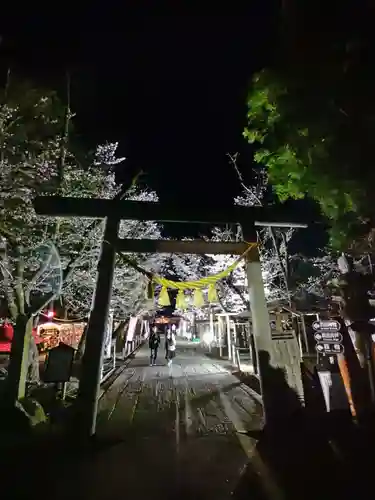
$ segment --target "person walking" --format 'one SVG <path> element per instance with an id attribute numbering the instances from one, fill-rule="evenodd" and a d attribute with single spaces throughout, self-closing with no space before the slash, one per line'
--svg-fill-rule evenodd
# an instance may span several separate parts
<path id="1" fill-rule="evenodd" d="M 165 360 L 168 361 L 168 340 L 167 342 L 168 337 L 170 334 L 170 327 L 167 327 L 165 330 L 164 336 L 165 340 L 164 346 L 165 348 Z"/>
<path id="2" fill-rule="evenodd" d="M 165 345 L 166 349 L 166 353 L 167 365 L 170 367 L 172 365 L 172 361 L 175 356 L 176 352 L 176 338 L 174 334 L 171 330 L 169 330 L 166 337 L 166 341 Z"/>
<path id="3" fill-rule="evenodd" d="M 151 335 L 149 339 L 150 357 L 150 366 L 155 366 L 160 342 L 160 336 L 158 330 L 156 326 L 154 326 Z"/>

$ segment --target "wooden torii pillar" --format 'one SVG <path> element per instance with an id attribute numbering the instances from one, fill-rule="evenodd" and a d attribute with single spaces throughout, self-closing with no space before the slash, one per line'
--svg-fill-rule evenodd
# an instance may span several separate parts
<path id="1" fill-rule="evenodd" d="M 168 207 L 158 203 L 148 202 L 95 199 L 51 197 L 37 197 L 34 204 L 37 214 L 46 216 L 65 217 L 102 218 L 106 221 L 98 267 L 97 281 L 93 306 L 89 321 L 85 351 L 83 359 L 78 399 L 81 435 L 91 436 L 95 434 L 101 369 L 103 358 L 105 327 L 107 322 L 110 304 L 116 252 L 210 254 L 241 255 L 248 247 L 248 242 L 256 242 L 256 226 L 295 227 L 307 227 L 302 223 L 284 222 L 285 216 L 279 206 L 276 212 L 267 207 L 245 207 L 235 206 L 231 210 L 216 208 L 209 214 L 207 209 L 195 214 L 190 207 Z M 258 248 L 255 246 L 246 256 L 250 304 L 257 355 L 265 418 L 268 423 L 278 419 L 282 407 L 283 418 L 295 410 L 296 403 L 287 404 L 282 399 L 281 388 L 300 394 L 302 385 L 301 376 L 288 380 L 288 371 L 286 366 L 282 366 L 272 338 L 260 264 Z M 122 239 L 118 238 L 120 220 L 132 220 L 189 223 L 202 223 L 211 225 L 240 223 L 246 242 L 221 243 L 198 240 L 190 241 Z M 294 372 L 300 373 L 300 367 L 294 367 Z M 294 400 L 285 394 L 288 401 Z M 285 380 L 279 380 L 285 375 Z"/>

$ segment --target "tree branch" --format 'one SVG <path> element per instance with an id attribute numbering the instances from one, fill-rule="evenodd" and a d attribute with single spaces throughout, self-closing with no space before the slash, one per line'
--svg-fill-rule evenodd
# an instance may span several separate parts
<path id="1" fill-rule="evenodd" d="M 290 305 L 291 301 L 289 289 L 289 281 L 286 267 L 285 266 L 281 256 L 279 247 L 277 243 L 276 236 L 274 229 L 271 227 L 269 227 L 269 233 L 271 237 L 280 268 L 281 269 L 285 284 L 288 302 Z"/>
<path id="2" fill-rule="evenodd" d="M 218 293 L 218 301 L 220 306 L 225 313 L 229 313 L 231 312 L 225 305 L 222 298 L 221 293 Z M 225 294 L 225 291 L 223 291 L 223 285 L 221 284 L 219 284 L 218 288 L 223 295 Z"/>
<path id="3" fill-rule="evenodd" d="M 125 263 L 137 271 L 145 276 L 150 279 L 152 279 L 153 275 L 152 273 L 146 270 L 141 267 L 132 259 L 121 252 L 118 255 L 121 259 Z"/>
<path id="4" fill-rule="evenodd" d="M 16 252 L 16 267 L 15 286 L 15 290 L 18 309 L 19 314 L 24 315 L 25 313 L 25 297 L 23 288 L 24 272 L 25 266 L 24 261 L 23 248 L 20 244 L 17 245 L 15 250 Z"/>
<path id="5" fill-rule="evenodd" d="M 9 278 L 12 278 L 12 274 L 10 269 L 10 265 L 7 252 L 7 243 L 4 237 L 0 245 L 0 255 L 1 263 L 0 267 L 3 280 L 4 288 L 6 296 L 8 307 L 12 319 L 16 319 L 18 314 L 18 310 Z"/>
<path id="6" fill-rule="evenodd" d="M 226 280 L 225 282 L 228 287 L 236 294 L 239 296 L 244 305 L 246 309 L 249 309 L 250 305 L 249 301 L 245 298 L 245 296 L 241 290 L 229 280 Z"/>
<path id="7" fill-rule="evenodd" d="M 284 232 L 282 230 L 280 234 L 285 249 L 284 264 L 285 272 L 287 279 L 288 284 L 289 284 L 290 276 L 291 276 L 290 269 L 290 262 L 287 243 L 287 238 Z"/>
<path id="8" fill-rule="evenodd" d="M 29 281 L 24 291 L 25 300 L 26 304 L 30 307 L 30 294 L 33 286 L 35 285 L 46 270 L 50 264 L 52 257 L 52 252 L 51 252 L 49 257 L 44 264 L 39 269 Z"/>
<path id="9" fill-rule="evenodd" d="M 259 197 L 257 197 L 255 193 L 245 184 L 243 177 L 238 167 L 237 163 L 237 159 L 238 153 L 234 155 L 227 153 L 228 158 L 229 156 L 230 162 L 234 168 L 241 185 L 245 192 L 251 195 L 251 196 L 255 201 L 254 205 L 258 204 L 256 205 L 262 206 L 262 203 Z"/>
<path id="10" fill-rule="evenodd" d="M 83 252 L 85 247 L 87 243 L 88 237 L 91 231 L 99 227 L 103 222 L 102 218 L 101 220 L 96 220 L 91 223 L 86 229 L 85 234 L 83 239 L 84 241 L 78 249 L 79 256 Z M 139 172 L 132 180 L 131 184 L 123 185 L 120 192 L 113 199 L 123 199 L 128 191 L 135 185 L 138 179 L 142 172 Z M 63 282 L 65 282 L 70 275 L 74 268 L 77 262 L 80 257 L 75 258 L 70 260 L 63 274 Z"/>
<path id="11" fill-rule="evenodd" d="M 66 88 L 67 96 L 66 94 L 67 101 L 65 109 L 64 124 L 63 131 L 60 148 L 60 155 L 58 167 L 58 178 L 60 190 L 64 180 L 65 166 L 66 157 L 69 138 L 69 129 L 70 121 L 72 116 L 70 106 L 70 76 L 67 72 L 66 79 Z"/>

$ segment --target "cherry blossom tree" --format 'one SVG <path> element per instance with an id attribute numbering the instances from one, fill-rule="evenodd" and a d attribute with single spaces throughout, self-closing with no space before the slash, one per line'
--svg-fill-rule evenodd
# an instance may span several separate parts
<path id="1" fill-rule="evenodd" d="M 289 250 L 291 241 L 295 232 L 293 228 L 281 228 L 263 227 L 258 232 L 258 240 L 266 297 L 269 302 L 279 301 L 290 304 L 295 299 L 301 299 L 309 294 L 321 298 L 325 297 L 327 291 L 326 282 L 338 273 L 334 256 L 322 250 L 320 257 L 308 258 L 302 255 L 290 254 Z M 249 309 L 247 282 L 245 266 L 242 262 L 229 276 L 218 283 L 219 298 L 221 307 L 227 312 L 241 312 Z M 241 194 L 234 198 L 234 204 L 244 206 L 261 206 L 269 189 L 266 171 L 261 168 L 254 171 L 252 185 L 248 187 L 243 178 L 238 163 L 238 155 L 228 155 L 231 163 L 237 174 L 242 190 Z M 212 241 L 241 241 L 243 238 L 240 226 L 223 228 L 214 228 L 212 235 Z M 236 260 L 234 256 L 210 256 L 211 264 L 206 265 L 206 274 L 215 274 L 225 269 Z"/>
<path id="2" fill-rule="evenodd" d="M 103 223 L 99 220 L 84 219 L 79 217 L 63 218 L 41 217 L 34 212 L 33 201 L 37 195 L 58 195 L 62 196 L 156 200 L 155 193 L 137 190 L 135 184 L 117 186 L 115 180 L 115 171 L 125 159 L 116 156 L 117 144 L 106 144 L 98 147 L 91 160 L 79 161 L 69 146 L 68 133 L 72 115 L 69 109 L 64 110 L 55 94 L 36 90 L 31 87 L 23 87 L 16 92 L 9 87 L 2 97 L 0 109 L 0 271 L 1 275 L 0 290 L 4 312 L 16 322 L 16 332 L 32 327 L 31 319 L 52 300 L 60 297 L 73 314 L 85 314 L 89 311 L 96 278 L 96 269 L 103 229 Z M 123 262 L 116 269 L 113 306 L 126 314 L 142 306 L 146 282 Z M 120 236 L 133 237 L 157 237 L 161 234 L 157 224 L 150 222 L 125 221 L 121 224 Z M 147 267 L 157 267 L 155 256 L 137 256 Z M 35 345 L 31 336 L 30 345 Z"/>
<path id="3" fill-rule="evenodd" d="M 63 290 L 64 299 L 71 311 L 77 314 L 83 314 L 89 312 L 96 281 L 96 264 L 99 256 L 102 231 L 102 225 L 96 225 L 86 236 L 87 240 L 91 242 L 91 251 L 80 255 L 76 261 L 73 272 L 68 280 L 64 283 Z M 117 317 L 124 318 L 133 314 L 144 308 L 146 301 L 146 293 L 147 279 L 136 269 L 129 264 L 129 260 L 125 261 L 120 254 L 117 258 L 114 277 L 111 306 L 114 310 Z M 121 221 L 119 233 L 120 238 L 144 238 L 155 239 L 161 236 L 161 226 L 154 222 L 130 221 Z M 159 272 L 164 263 L 163 257 L 155 254 L 131 254 L 127 256 L 130 261 L 151 272 Z M 158 199 L 156 193 L 148 190 L 139 190 L 133 186 L 126 194 L 125 199 L 154 202 Z"/>
<path id="4" fill-rule="evenodd" d="M 117 142 L 99 145 L 91 160 L 82 165 L 69 148 L 64 120 L 68 119 L 68 126 L 73 115 L 68 111 L 68 117 L 54 93 L 41 91 L 22 86 L 22 94 L 20 89 L 9 88 L 0 111 L 0 163 L 0 199 L 1 271 L 2 275 L 1 292 L 13 319 L 27 311 L 33 315 L 50 300 L 60 295 L 65 306 L 71 313 L 81 315 L 89 311 L 96 278 L 96 265 L 99 254 L 103 227 L 101 222 L 78 217 L 54 218 L 37 216 L 33 207 L 33 201 L 36 195 L 56 195 L 76 197 L 90 197 L 111 199 L 120 195 L 124 199 L 156 201 L 156 194 L 146 190 L 137 190 L 136 186 L 117 186 L 115 180 L 115 169 L 120 167 L 125 159 L 117 157 Z M 114 307 L 129 312 L 129 307 L 139 301 L 144 284 L 135 271 L 123 264 L 117 266 L 114 284 Z M 160 230 L 156 223 L 141 223 L 137 221 L 123 221 L 120 228 L 120 237 L 160 237 Z M 150 267 L 156 267 L 155 257 L 136 256 Z"/>

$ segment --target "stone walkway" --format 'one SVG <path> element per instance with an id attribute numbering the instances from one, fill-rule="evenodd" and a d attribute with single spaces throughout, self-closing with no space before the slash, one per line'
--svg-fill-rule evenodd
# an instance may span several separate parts
<path id="1" fill-rule="evenodd" d="M 147 345 L 140 349 L 100 400 L 97 439 L 81 447 L 69 439 L 64 443 L 51 441 L 51 445 L 17 451 L 14 457 L 3 456 L 3 464 L 9 462 L 9 467 L 3 468 L 2 499 L 30 499 L 30 492 L 39 492 L 57 500 L 76 499 L 144 499 L 153 498 L 166 500 L 179 498 L 196 500 L 212 498 L 219 500 L 299 500 L 303 497 L 307 500 L 347 500 L 368 498 L 374 466 L 373 451 L 374 434 L 351 426 L 339 419 L 294 419 L 283 424 L 276 434 L 261 434 L 257 443 L 244 432 L 259 429 L 262 425 L 262 411 L 258 395 L 239 381 L 226 367 L 226 363 L 208 358 L 194 345 L 180 340 L 173 368 L 169 369 L 160 358 L 158 366 L 150 367 Z"/>
<path id="2" fill-rule="evenodd" d="M 147 346 L 142 347 L 128 366 L 101 400 L 98 424 L 98 439 L 104 446 L 74 466 L 74 475 L 64 474 L 64 487 L 54 492 L 55 498 L 65 498 L 69 490 L 85 498 L 116 499 L 120 496 L 131 498 L 183 498 L 202 499 L 211 496 L 217 500 L 230 498 L 252 453 L 255 443 L 242 432 L 261 427 L 261 407 L 250 390 L 218 362 L 207 358 L 192 344 L 180 340 L 177 347 L 177 356 L 171 369 L 164 365 L 164 350 L 160 349 L 158 366 L 150 367 Z"/>

